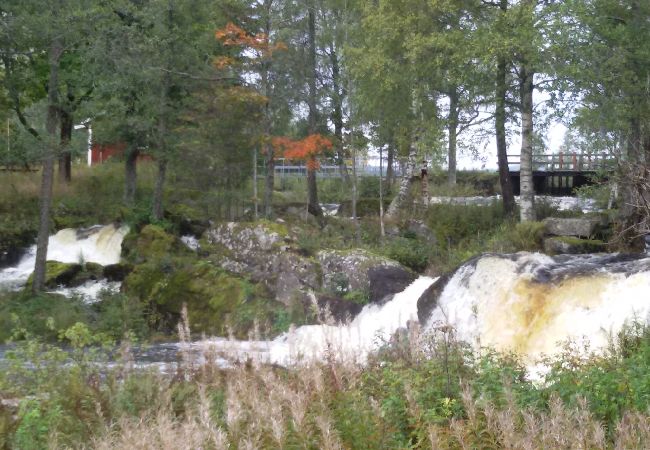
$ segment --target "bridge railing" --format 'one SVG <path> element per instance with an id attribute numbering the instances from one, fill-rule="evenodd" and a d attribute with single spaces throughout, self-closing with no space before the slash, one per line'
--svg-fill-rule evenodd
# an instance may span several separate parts
<path id="1" fill-rule="evenodd" d="M 533 155 L 532 167 L 534 171 L 571 171 L 580 172 L 595 171 L 611 169 L 616 162 L 616 158 L 612 155 L 606 153 L 594 154 L 568 153 L 561 152 L 554 154 L 543 154 Z M 508 155 L 508 163 L 510 171 L 519 171 L 521 159 L 520 155 Z"/>

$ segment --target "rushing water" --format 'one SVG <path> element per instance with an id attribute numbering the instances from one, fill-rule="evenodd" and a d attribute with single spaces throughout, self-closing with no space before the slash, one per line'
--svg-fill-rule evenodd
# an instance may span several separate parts
<path id="1" fill-rule="evenodd" d="M 528 364 L 533 364 L 543 355 L 551 355 L 560 351 L 562 343 L 569 340 L 587 343 L 592 350 L 604 349 L 624 325 L 636 321 L 647 323 L 650 316 L 650 258 L 644 255 L 568 255 L 553 257 L 540 254 L 521 253 L 514 255 L 487 255 L 463 265 L 447 283 L 426 325 L 429 330 L 442 325 L 450 325 L 455 329 L 458 338 L 479 347 L 491 347 L 501 351 L 513 351 L 523 356 Z"/>
<path id="2" fill-rule="evenodd" d="M 539 204 L 544 203 L 560 211 L 580 211 L 584 213 L 597 212 L 600 210 L 595 200 L 587 198 L 564 196 L 547 196 L 539 195 L 535 197 L 535 202 Z M 490 206 L 496 201 L 501 199 L 501 195 L 486 197 L 482 196 L 464 197 L 433 197 L 429 198 L 429 204 L 445 204 L 467 206 Z M 515 201 L 518 205 L 521 197 L 515 196 Z"/>
<path id="3" fill-rule="evenodd" d="M 567 255 L 552 257 L 540 254 L 520 253 L 513 255 L 485 255 L 465 263 L 438 289 L 440 293 L 430 314 L 421 325 L 425 333 L 441 326 L 454 328 L 458 338 L 479 348 L 487 347 L 520 353 L 530 366 L 542 356 L 556 353 L 566 340 L 585 341 L 594 350 L 603 349 L 628 322 L 637 321 L 647 323 L 650 319 L 650 257 L 643 255 Z M 177 357 L 178 350 L 182 350 L 198 363 L 204 362 L 206 355 L 213 354 L 220 365 L 226 365 L 227 361 L 252 359 L 257 361 L 285 365 L 334 357 L 338 359 L 363 363 L 369 354 L 391 339 L 395 332 L 418 318 L 418 301 L 436 279 L 421 277 L 387 303 L 367 305 L 352 322 L 340 325 L 312 325 L 296 328 L 271 341 L 233 341 L 222 338 L 213 338 L 189 344 L 168 344 L 152 347 L 137 353 L 137 363 L 169 367 Z M 105 265 L 119 262 L 122 240 L 129 228 L 110 225 L 80 230 L 63 230 L 50 237 L 48 259 L 66 262 L 95 262 Z M 22 287 L 33 269 L 35 250 L 32 246 L 22 257 L 16 266 L 0 270 L 0 289 L 16 289 Z M 119 284 L 100 280 L 77 287 L 55 290 L 66 295 L 84 295 L 90 302 L 102 288 L 119 288 Z M 194 240 L 187 239 L 187 246 L 194 246 Z"/>
<path id="4" fill-rule="evenodd" d="M 122 240 L 129 230 L 127 226 L 117 226 L 112 224 L 104 226 L 99 225 L 84 229 L 64 229 L 49 237 L 47 260 L 57 261 L 67 263 L 75 263 L 92 262 L 104 265 L 119 263 L 120 259 Z M 27 250 L 16 266 L 0 270 L 0 289 L 9 290 L 16 290 L 23 287 L 34 268 L 36 251 L 35 244 Z M 109 283 L 104 280 L 90 282 L 75 288 L 60 288 L 56 292 L 69 296 L 77 294 L 93 299 L 102 288 L 117 288 L 119 284 Z"/>
<path id="5" fill-rule="evenodd" d="M 225 356 L 231 359 L 244 360 L 248 359 L 287 366 L 303 362 L 323 360 L 328 356 L 338 360 L 363 363 L 370 352 L 377 349 L 388 341 L 398 329 L 407 327 L 410 321 L 417 321 L 417 302 L 421 295 L 435 280 L 428 277 L 420 277 L 403 291 L 394 295 L 393 299 L 381 305 L 377 304 L 366 305 L 358 316 L 348 324 L 334 325 L 306 325 L 290 331 L 271 341 L 233 341 L 219 338 L 206 340 L 192 345 L 199 348 Z"/>

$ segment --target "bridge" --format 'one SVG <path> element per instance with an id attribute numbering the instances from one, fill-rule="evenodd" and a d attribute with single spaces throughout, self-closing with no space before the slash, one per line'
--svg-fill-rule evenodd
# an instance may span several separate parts
<path id="1" fill-rule="evenodd" d="M 561 153 L 533 155 L 533 182 L 535 194 L 558 195 L 571 195 L 574 189 L 583 186 L 592 184 L 594 175 L 599 174 L 606 174 L 612 171 L 616 166 L 616 157 L 605 153 L 597 154 Z M 520 195 L 520 155 L 508 155 L 508 162 L 509 172 L 515 195 Z"/>

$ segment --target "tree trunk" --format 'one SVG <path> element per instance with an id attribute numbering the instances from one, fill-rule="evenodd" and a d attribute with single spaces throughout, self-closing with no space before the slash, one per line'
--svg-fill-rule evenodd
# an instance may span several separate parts
<path id="1" fill-rule="evenodd" d="M 137 161 L 139 154 L 139 150 L 133 146 L 128 148 L 125 161 L 125 179 L 124 202 L 126 206 L 132 206 L 135 202 L 135 198 L 137 186 Z"/>
<path id="2" fill-rule="evenodd" d="M 395 148 L 396 147 L 395 143 L 391 142 L 388 147 L 387 152 L 387 157 L 386 180 L 386 186 L 387 184 L 386 192 L 388 193 L 392 192 L 392 188 L 394 179 L 394 170 Z"/>
<path id="3" fill-rule="evenodd" d="M 506 118 L 506 97 L 507 93 L 506 74 L 507 69 L 505 59 L 500 57 L 497 66 L 496 93 L 495 127 L 497 150 L 499 177 L 504 207 L 504 212 L 509 216 L 514 215 L 515 204 L 512 184 L 509 173 L 507 151 L 506 128 L 505 130 Z"/>
<path id="4" fill-rule="evenodd" d="M 308 100 L 309 112 L 309 130 L 310 134 L 315 134 L 317 130 L 316 81 L 317 77 L 316 56 L 316 29 L 315 14 L 313 2 L 310 2 L 308 15 L 309 29 L 309 85 L 309 96 Z M 308 212 L 321 220 L 323 215 L 318 199 L 316 172 L 317 163 L 313 157 L 307 164 Z"/>
<path id="5" fill-rule="evenodd" d="M 520 173 L 520 222 L 535 221 L 534 198 L 534 190 L 532 168 L 533 146 L 532 140 L 533 136 L 533 104 L 534 72 L 524 65 L 521 70 L 520 89 L 522 110 L 521 114 L 522 128 L 521 134 Z"/>
<path id="6" fill-rule="evenodd" d="M 263 206 L 264 210 L 264 214 L 266 218 L 270 218 L 273 214 L 272 203 L 272 199 L 274 187 L 275 164 L 273 147 L 268 142 L 265 146 L 265 162 L 266 172 L 265 181 L 264 202 Z"/>
<path id="7" fill-rule="evenodd" d="M 455 86 L 449 93 L 450 107 L 449 105 L 448 128 L 448 183 L 452 186 L 456 185 L 457 177 L 457 134 L 459 115 L 459 109 L 458 105 L 459 99 L 458 91 Z"/>
<path id="8" fill-rule="evenodd" d="M 163 219 L 164 215 L 163 201 L 164 193 L 164 186 L 166 178 L 167 162 L 165 158 L 161 157 L 158 161 L 158 171 L 155 184 L 153 196 L 153 202 L 152 215 L 155 220 L 159 221 Z"/>
<path id="9" fill-rule="evenodd" d="M 403 207 L 408 197 L 412 182 L 415 178 L 415 174 L 417 154 L 417 143 L 419 139 L 419 134 L 416 134 L 409 149 L 409 153 L 402 177 L 400 181 L 399 188 L 397 193 L 391 202 L 385 215 L 388 218 L 394 218 Z"/>
<path id="10" fill-rule="evenodd" d="M 332 67 L 332 80 L 334 93 L 332 100 L 334 106 L 332 114 L 332 121 L 334 125 L 335 146 L 336 150 L 336 157 L 341 176 L 346 184 L 349 185 L 351 180 L 345 161 L 345 155 L 343 143 L 343 130 L 344 126 L 343 119 L 343 96 L 341 92 L 340 66 L 336 49 L 332 46 L 330 49 L 330 56 Z"/>
<path id="11" fill-rule="evenodd" d="M 45 288 L 46 265 L 50 227 L 50 214 L 52 198 L 52 188 L 54 176 L 54 166 L 57 150 L 56 139 L 59 116 L 59 97 L 58 92 L 59 64 L 61 55 L 63 50 L 61 42 L 56 38 L 52 41 L 49 53 L 48 107 L 46 121 L 47 138 L 46 147 L 46 152 L 43 163 L 42 181 L 40 190 L 39 205 L 39 225 L 37 237 L 37 246 L 32 287 L 34 294 L 41 291 Z"/>
<path id="12" fill-rule="evenodd" d="M 72 136 L 73 126 L 73 115 L 65 108 L 60 108 L 60 132 L 61 154 L 59 158 L 59 180 L 63 180 L 67 183 L 71 183 L 71 153 L 70 144 Z"/>
<path id="13" fill-rule="evenodd" d="M 509 216 L 514 215 L 515 207 L 514 194 L 509 172 L 507 152 L 506 123 L 506 107 L 507 85 L 506 81 L 507 65 L 505 57 L 499 55 L 497 63 L 496 86 L 495 124 L 499 177 L 505 214 Z M 500 9 L 502 14 L 506 13 L 508 9 L 508 0 L 500 0 Z"/>

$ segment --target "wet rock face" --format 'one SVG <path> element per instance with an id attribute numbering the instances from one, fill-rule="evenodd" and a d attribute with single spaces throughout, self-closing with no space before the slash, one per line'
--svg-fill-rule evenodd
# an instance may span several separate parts
<path id="1" fill-rule="evenodd" d="M 0 249 L 0 269 L 7 267 L 11 267 L 17 265 L 20 259 L 25 252 L 23 249 L 16 247 L 10 247 L 5 250 Z"/>
<path id="2" fill-rule="evenodd" d="M 345 323 L 358 315 L 364 307 L 361 304 L 349 301 L 336 296 L 325 294 L 320 294 L 317 299 L 317 304 L 322 316 L 318 318 L 323 322 L 327 323 L 329 319 L 336 323 Z"/>
<path id="3" fill-rule="evenodd" d="M 369 299 L 371 303 L 378 303 L 390 298 L 394 294 L 401 292 L 412 283 L 416 279 L 416 275 L 402 267 L 384 266 L 372 267 L 368 270 L 368 276 L 370 288 L 370 295 Z"/>
<path id="4" fill-rule="evenodd" d="M 343 295 L 352 291 L 358 291 L 369 292 L 371 302 L 381 301 L 387 296 L 401 291 L 415 279 L 415 275 L 395 261 L 376 255 L 361 249 L 356 249 L 349 251 L 337 251 L 329 250 L 318 252 L 317 257 L 321 267 L 323 279 L 323 289 L 338 295 Z"/>
<path id="5" fill-rule="evenodd" d="M 442 276 L 427 289 L 421 296 L 417 303 L 417 309 L 418 319 L 420 324 L 426 324 L 432 312 L 436 307 L 438 303 L 438 299 L 442 293 L 448 282 L 455 273 L 450 273 Z"/>

